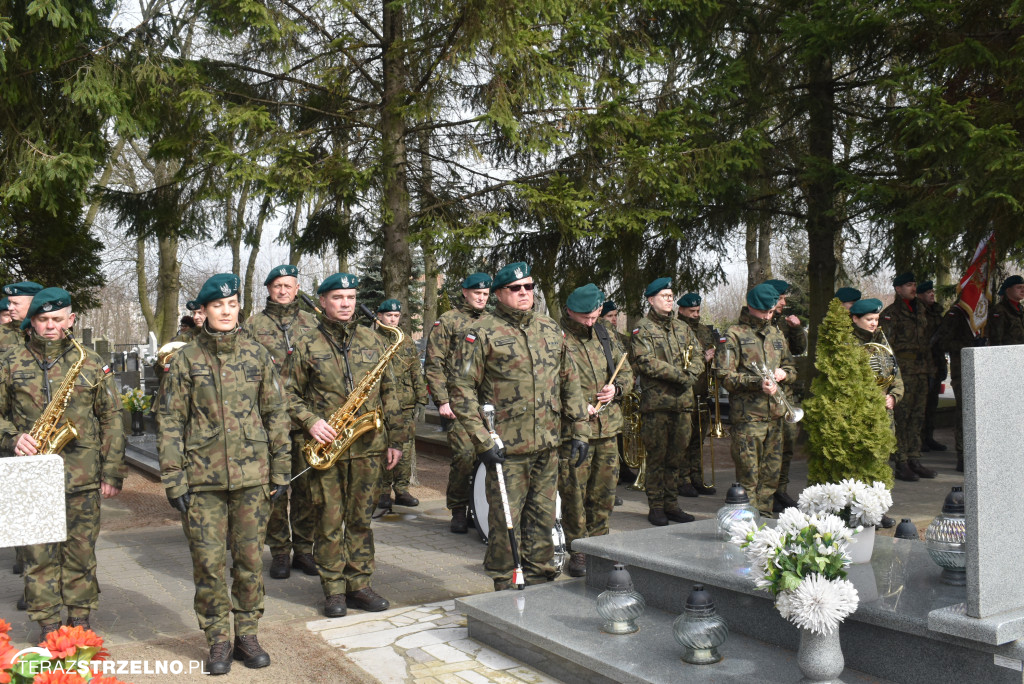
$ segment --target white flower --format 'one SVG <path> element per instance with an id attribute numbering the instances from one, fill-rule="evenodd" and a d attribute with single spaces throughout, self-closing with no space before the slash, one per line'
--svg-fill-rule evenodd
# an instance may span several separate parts
<path id="1" fill-rule="evenodd" d="M 779 516 L 776 528 L 784 535 L 796 536 L 800 531 L 808 525 L 808 515 L 796 508 L 791 507 L 784 510 Z"/>
<path id="2" fill-rule="evenodd" d="M 791 592 L 787 591 L 782 591 L 776 597 L 776 607 L 780 614 L 785 619 L 790 619 L 792 612 L 792 607 Z"/>
<path id="3" fill-rule="evenodd" d="M 730 542 L 737 545 L 742 546 L 748 542 L 748 537 L 757 532 L 757 523 L 751 520 L 741 520 L 733 523 L 729 526 L 729 530 L 732 536 Z"/>
<path id="4" fill-rule="evenodd" d="M 851 532 L 842 519 L 832 514 L 814 515 L 808 523 L 813 525 L 821 535 L 831 534 L 834 540 L 839 539 L 849 540 L 851 536 Z"/>
<path id="5" fill-rule="evenodd" d="M 771 528 L 767 526 L 755 532 L 753 539 L 746 548 L 746 552 L 749 558 L 760 564 L 765 565 L 769 564 L 773 560 L 777 553 L 779 548 L 783 546 L 785 542 L 784 538 L 779 532 L 777 528 Z"/>
<path id="6" fill-rule="evenodd" d="M 857 591 L 848 580 L 829 580 L 818 574 L 812 574 L 804 579 L 795 590 L 788 592 L 789 596 L 782 601 L 786 616 L 799 627 L 823 634 L 833 632 L 847 616 L 856 610 L 858 603 Z M 776 602 L 777 608 L 780 604 L 778 597 Z"/>
<path id="7" fill-rule="evenodd" d="M 867 526 L 873 526 L 879 524 L 888 509 L 880 492 L 873 488 L 866 487 L 856 493 L 856 498 L 851 504 L 851 522 L 858 522 Z"/>

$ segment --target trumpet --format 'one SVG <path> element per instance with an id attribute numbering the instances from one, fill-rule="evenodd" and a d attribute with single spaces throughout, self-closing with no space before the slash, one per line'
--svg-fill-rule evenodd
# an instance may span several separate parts
<path id="1" fill-rule="evenodd" d="M 799 407 L 794 407 L 787 399 L 783 390 L 778 385 L 774 377 L 774 371 L 770 370 L 764 363 L 752 362 L 751 366 L 764 382 L 768 382 L 775 386 L 777 390 L 772 396 L 777 404 L 785 410 L 784 420 L 788 423 L 797 423 L 804 417 L 804 410 Z"/>

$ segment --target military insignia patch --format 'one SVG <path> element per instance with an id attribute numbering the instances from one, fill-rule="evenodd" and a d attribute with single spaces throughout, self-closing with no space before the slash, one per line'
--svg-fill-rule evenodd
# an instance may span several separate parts
<path id="1" fill-rule="evenodd" d="M 42 306 L 42 310 L 47 312 L 52 311 L 53 307 L 53 303 L 46 303 L 46 304 Z"/>
<path id="2" fill-rule="evenodd" d="M 102 368 L 102 373 L 103 371 L 104 375 L 108 375 L 112 373 L 112 368 L 108 365 L 104 365 Z"/>
<path id="3" fill-rule="evenodd" d="M 467 334 L 465 337 L 465 341 L 470 343 L 474 343 L 477 339 L 475 335 L 473 334 Z"/>
<path id="4" fill-rule="evenodd" d="M 438 320 L 439 321 L 435 321 L 433 325 L 435 327 L 439 326 L 441 322 Z"/>
<path id="5" fill-rule="evenodd" d="M 519 268 L 515 268 L 514 270 L 514 274 L 516 278 L 516 279 L 520 279 L 524 277 L 523 271 Z"/>
<path id="6" fill-rule="evenodd" d="M 349 288 L 349 280 L 347 276 L 343 276 L 340 280 L 340 284 L 342 285 L 342 288 L 347 289 Z"/>
<path id="7" fill-rule="evenodd" d="M 13 290 L 10 286 L 6 286 L 3 288 L 3 292 L 7 295 L 11 295 L 13 294 Z"/>
<path id="8" fill-rule="evenodd" d="M 634 328 L 632 331 L 632 334 L 635 335 L 639 333 L 640 329 L 639 326 L 638 328 Z"/>
<path id="9" fill-rule="evenodd" d="M 221 291 L 224 297 L 230 296 L 230 292 L 231 288 L 227 283 L 222 283 L 220 287 L 220 291 Z"/>

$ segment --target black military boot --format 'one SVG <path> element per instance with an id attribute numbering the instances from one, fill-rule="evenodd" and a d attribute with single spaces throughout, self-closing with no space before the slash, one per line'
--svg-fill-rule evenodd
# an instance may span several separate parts
<path id="1" fill-rule="evenodd" d="M 681 523 L 686 523 L 694 521 L 695 519 L 694 515 L 689 514 L 678 508 L 673 508 L 665 511 L 666 518 L 671 521 Z"/>
<path id="2" fill-rule="evenodd" d="M 678 489 L 678 494 L 681 496 L 693 498 L 698 496 L 698 491 L 691 482 L 687 481 L 680 485 Z"/>
<path id="3" fill-rule="evenodd" d="M 24 571 L 25 567 L 23 562 L 17 559 L 12 567 L 13 574 L 17 575 L 21 575 Z"/>
<path id="4" fill-rule="evenodd" d="M 936 477 L 937 473 L 921 464 L 919 460 L 915 459 L 910 459 L 908 462 L 909 468 L 917 475 L 921 478 L 931 479 Z"/>
<path id="5" fill-rule="evenodd" d="M 941 452 L 949 450 L 947 446 L 936 441 L 933 437 L 929 436 L 922 440 L 922 451 L 928 450 Z"/>
<path id="6" fill-rule="evenodd" d="M 659 508 L 654 508 L 649 510 L 648 519 L 651 524 L 657 526 L 664 526 L 668 525 L 668 518 L 664 510 Z"/>
<path id="7" fill-rule="evenodd" d="M 285 579 L 290 577 L 290 554 L 276 554 L 272 556 L 272 562 L 269 573 L 271 578 L 276 579 Z"/>
<path id="8" fill-rule="evenodd" d="M 331 618 L 344 617 L 347 613 L 346 598 L 344 594 L 336 594 L 327 596 L 323 613 L 325 616 Z"/>
<path id="9" fill-rule="evenodd" d="M 19 597 L 16 602 L 16 609 L 20 611 L 26 611 L 28 606 L 27 605 L 27 600 L 23 589 L 22 593 Z"/>
<path id="10" fill-rule="evenodd" d="M 210 648 L 210 653 L 207 662 L 208 672 L 212 675 L 220 675 L 229 673 L 232 665 L 232 650 L 230 641 L 225 640 L 215 642 Z"/>
<path id="11" fill-rule="evenodd" d="M 466 507 L 458 507 L 453 509 L 452 510 L 452 516 L 450 526 L 450 532 L 458 534 L 466 534 L 468 530 L 468 524 L 466 511 Z"/>
<path id="12" fill-rule="evenodd" d="M 415 507 L 419 505 L 419 500 L 407 491 L 403 491 L 401 492 L 396 492 L 394 502 L 396 505 L 408 507 Z"/>
<path id="13" fill-rule="evenodd" d="M 56 622 L 44 624 L 40 623 L 40 642 L 45 642 L 47 635 L 60 629 L 62 623 Z"/>
<path id="14" fill-rule="evenodd" d="M 567 569 L 567 574 L 571 577 L 583 577 L 587 575 L 585 555 L 580 552 L 573 552 L 570 557 Z"/>
<path id="15" fill-rule="evenodd" d="M 964 472 L 964 464 L 963 455 L 959 455 L 957 459 L 956 470 L 958 472 Z"/>
<path id="16" fill-rule="evenodd" d="M 495 592 L 500 591 L 513 589 L 513 583 L 509 580 L 494 580 L 493 584 Z"/>
<path id="17" fill-rule="evenodd" d="M 623 505 L 623 500 L 620 496 L 616 495 L 615 498 L 614 502 L 614 506 L 618 507 Z"/>
<path id="18" fill-rule="evenodd" d="M 897 463 L 894 472 L 895 477 L 899 480 L 911 482 L 917 482 L 920 478 L 911 468 L 908 462 Z"/>
<path id="19" fill-rule="evenodd" d="M 390 491 L 381 494 L 377 505 L 379 509 L 391 510 L 393 503 L 390 495 Z"/>
<path id="20" fill-rule="evenodd" d="M 370 612 L 380 612 L 388 609 L 390 604 L 387 600 L 379 595 L 370 587 L 365 587 L 355 591 L 346 592 L 346 599 L 353 607 Z"/>
<path id="21" fill-rule="evenodd" d="M 774 493 L 774 498 L 777 503 L 782 503 L 783 509 L 791 507 L 797 507 L 798 502 L 791 497 L 787 492 L 783 491 Z"/>
<path id="22" fill-rule="evenodd" d="M 233 652 L 233 656 L 235 660 L 242 660 L 244 665 L 248 668 L 255 669 L 265 667 L 270 665 L 270 656 L 260 645 L 256 635 L 243 635 L 235 637 Z"/>
<path id="23" fill-rule="evenodd" d="M 90 630 L 91 632 L 91 627 L 88 616 L 83 617 L 69 617 L 67 624 L 70 627 L 81 627 L 86 630 Z"/>
<path id="24" fill-rule="evenodd" d="M 716 487 L 707 485 L 702 482 L 698 482 L 693 485 L 698 494 L 703 495 L 714 495 L 717 491 Z"/>
<path id="25" fill-rule="evenodd" d="M 292 568 L 302 570 L 304 574 L 311 576 L 316 576 L 320 574 L 312 553 L 296 553 L 292 561 Z"/>

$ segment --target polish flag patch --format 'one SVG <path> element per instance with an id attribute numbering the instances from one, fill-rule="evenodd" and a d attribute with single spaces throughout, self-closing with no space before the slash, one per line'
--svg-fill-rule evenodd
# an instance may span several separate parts
<path id="1" fill-rule="evenodd" d="M 435 322 L 433 325 L 435 327 L 439 326 L 440 324 L 440 320 L 436 321 Z"/>
<path id="2" fill-rule="evenodd" d="M 112 370 L 109 365 L 104 365 L 102 368 L 104 375 L 108 375 L 112 373 Z"/>
<path id="3" fill-rule="evenodd" d="M 632 332 L 633 335 L 637 335 L 639 333 L 640 329 L 641 328 L 634 328 Z"/>
<path id="4" fill-rule="evenodd" d="M 476 341 L 477 337 L 473 334 L 470 333 L 465 336 L 465 341 L 470 343 L 474 343 Z"/>

